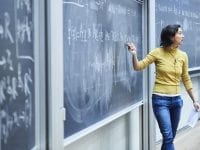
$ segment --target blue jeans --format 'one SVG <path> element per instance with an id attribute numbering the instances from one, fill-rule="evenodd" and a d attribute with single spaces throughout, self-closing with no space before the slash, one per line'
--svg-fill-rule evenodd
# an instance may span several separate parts
<path id="1" fill-rule="evenodd" d="M 183 106 L 183 101 L 180 96 L 169 97 L 165 96 L 161 96 L 153 94 L 152 97 L 152 103 L 154 114 L 158 123 L 163 139 L 161 150 L 174 150 L 174 146 L 173 141 L 175 137 L 176 133 L 180 118 L 182 106 Z"/>

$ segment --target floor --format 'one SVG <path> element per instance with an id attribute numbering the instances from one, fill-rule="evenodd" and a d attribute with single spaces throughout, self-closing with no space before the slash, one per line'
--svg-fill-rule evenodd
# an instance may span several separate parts
<path id="1" fill-rule="evenodd" d="M 178 150 L 200 150 L 200 121 L 198 121 L 198 122 L 194 128 L 188 128 L 185 130 L 179 132 L 176 137 L 174 142 L 175 146 L 175 149 Z M 156 146 L 156 150 L 160 150 L 161 143 Z"/>

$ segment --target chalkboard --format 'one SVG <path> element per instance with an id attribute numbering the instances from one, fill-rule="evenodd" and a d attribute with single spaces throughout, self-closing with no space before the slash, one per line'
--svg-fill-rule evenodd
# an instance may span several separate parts
<path id="1" fill-rule="evenodd" d="M 183 44 L 180 48 L 187 53 L 189 58 L 189 67 L 191 68 L 200 67 L 200 18 L 200 14 L 199 9 L 200 1 L 196 0 L 156 0 L 156 37 L 157 45 L 159 45 L 161 29 L 168 24 L 180 24 L 183 30 L 185 36 Z"/>
<path id="2" fill-rule="evenodd" d="M 34 72 L 33 29 L 33 9 L 32 0 L 1 0 L 0 11 L 0 150 L 29 150 L 35 146 L 35 111 L 34 105 L 35 101 L 34 80 Z"/>
<path id="3" fill-rule="evenodd" d="M 139 57 L 142 58 L 142 8 L 143 2 L 139 0 L 74 0 L 63 0 L 63 19 L 64 33 L 63 37 L 64 41 L 64 105 L 66 109 L 66 120 L 64 124 L 64 133 L 65 137 L 68 137 L 113 114 L 130 106 L 143 99 L 143 77 L 142 72 L 136 72 L 132 70 L 131 56 L 124 44 L 128 41 L 133 41 L 137 44 Z"/>

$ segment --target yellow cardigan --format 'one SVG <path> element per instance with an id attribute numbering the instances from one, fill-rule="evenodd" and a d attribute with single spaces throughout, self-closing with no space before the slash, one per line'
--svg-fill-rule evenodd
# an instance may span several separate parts
<path id="1" fill-rule="evenodd" d="M 188 58 L 187 54 L 179 49 L 167 50 L 161 47 L 160 47 L 151 51 L 143 60 L 139 61 L 139 66 L 140 70 L 142 70 L 148 66 L 150 64 L 154 62 L 156 67 L 156 76 L 154 88 L 153 92 L 155 93 L 172 94 L 178 94 L 180 91 L 180 82 L 181 78 L 186 89 L 187 90 L 192 88 L 192 84 L 188 71 Z"/>

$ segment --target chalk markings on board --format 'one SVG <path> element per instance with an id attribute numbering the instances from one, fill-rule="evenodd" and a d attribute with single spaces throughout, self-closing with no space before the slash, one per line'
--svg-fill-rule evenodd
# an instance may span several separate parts
<path id="1" fill-rule="evenodd" d="M 200 25 L 200 22 L 194 22 L 194 24 L 199 25 Z"/>
<path id="2" fill-rule="evenodd" d="M 127 33 L 119 31 L 112 30 L 108 31 L 106 29 L 103 33 L 103 24 L 97 23 L 99 24 L 93 23 L 91 21 L 91 25 L 89 26 L 86 24 L 80 21 L 80 25 L 78 26 L 76 26 L 73 24 L 71 19 L 69 19 L 67 25 L 68 26 L 67 31 L 67 40 L 68 45 L 72 45 L 75 42 L 81 41 L 81 42 L 85 43 L 91 40 L 98 42 L 109 41 L 117 42 L 119 41 L 123 42 L 124 41 L 135 41 L 136 43 L 139 42 L 139 37 L 133 34 L 129 35 Z M 105 36 L 105 40 L 104 38 Z"/>
<path id="3" fill-rule="evenodd" d="M 135 2 L 140 3 L 138 4 L 143 4 L 143 0 L 135 0 Z"/>
<path id="4" fill-rule="evenodd" d="M 31 5 L 31 0 L 17 0 L 16 5 L 17 9 L 21 10 L 19 9 L 24 10 L 22 9 L 26 8 L 27 12 L 30 13 L 32 12 Z"/>
<path id="5" fill-rule="evenodd" d="M 15 132 L 24 127 L 23 131 L 30 129 L 33 123 L 33 101 L 32 96 L 34 93 L 32 92 L 34 84 L 33 75 L 34 69 L 26 66 L 25 62 L 22 62 L 18 59 L 28 59 L 34 62 L 34 58 L 28 55 L 29 53 L 24 56 L 18 56 L 19 51 L 22 47 L 26 51 L 30 50 L 31 51 L 33 50 L 32 39 L 33 24 L 31 15 L 32 11 L 31 4 L 31 0 L 18 0 L 14 2 L 14 13 L 10 10 L 8 11 L 13 13 L 9 14 L 7 11 L 3 12 L 2 21 L 0 24 L 0 38 L 4 40 L 3 43 L 6 39 L 5 46 L 1 50 L 4 52 L 0 58 L 0 68 L 4 73 L 1 74 L 0 85 L 0 146 L 0 150 L 3 148 L 1 146 L 9 143 L 10 138 L 17 133 Z M 23 10 L 23 16 L 18 17 L 18 11 L 20 14 Z M 25 46 L 22 44 L 27 44 L 31 46 L 25 49 Z M 16 56 L 14 56 L 13 49 L 16 50 Z M 12 25 L 13 23 L 15 28 L 12 30 Z M 20 47 L 18 47 L 20 43 Z"/>
<path id="6" fill-rule="evenodd" d="M 79 7 L 83 7 L 85 6 L 74 2 L 62 2 L 65 4 L 71 4 Z"/>
<path id="7" fill-rule="evenodd" d="M 1 59 L 3 60 L 0 60 L 0 66 L 2 66 L 6 64 L 6 60 L 4 56 L 3 55 Z"/>
<path id="8" fill-rule="evenodd" d="M 12 135 L 12 131 L 16 130 L 16 128 L 21 127 L 19 126 L 25 125 L 26 128 L 29 128 L 31 125 L 32 109 L 32 105 L 30 101 L 30 99 L 26 99 L 24 109 L 23 111 L 14 111 L 14 112 L 10 114 L 8 111 L 9 110 L 2 110 L 0 111 L 1 127 L 1 132 L 0 137 L 4 144 L 6 144 L 8 141 L 9 136 Z M 1 121 L 4 120 L 4 123 Z"/>
<path id="9" fill-rule="evenodd" d="M 32 18 L 29 17 L 29 14 L 32 13 L 31 4 L 30 0 L 25 0 L 27 1 L 21 0 L 20 0 L 15 3 L 15 9 L 14 7 L 15 13 L 15 27 L 16 33 L 15 37 L 16 43 L 16 55 L 18 59 L 23 59 L 32 60 L 30 61 L 34 62 L 34 58 L 31 56 L 27 54 L 22 54 L 23 51 L 28 51 L 29 49 L 24 50 L 20 47 L 24 44 L 27 43 L 27 44 L 31 44 L 32 40 L 33 25 Z M 26 12 L 27 13 L 23 15 L 23 17 L 18 18 L 17 15 L 19 10 L 22 10 Z"/>
<path id="10" fill-rule="evenodd" d="M 21 71 L 21 67 L 19 67 L 18 70 L 18 77 L 12 77 L 8 75 L 4 76 L 0 81 L 0 105 L 5 105 L 5 109 L 0 110 L 0 116 L 1 126 L 0 130 L 1 134 L 0 133 L 0 138 L 3 142 L 5 145 L 8 141 L 9 136 L 13 133 L 11 132 L 15 131 L 18 127 L 22 126 L 26 126 L 24 127 L 28 128 L 31 126 L 32 122 L 32 94 L 29 86 L 33 81 L 31 75 L 32 75 L 31 70 L 29 67 L 27 72 L 22 77 Z M 24 104 L 24 108 L 15 110 L 11 113 L 10 114 L 9 107 L 9 106 L 5 104 L 9 101 L 10 104 L 14 103 L 19 100 L 17 97 L 20 93 L 25 95 Z M 18 85 L 21 80 L 22 84 L 23 85 Z M 20 64 L 17 65 L 21 66 Z M 4 120 L 3 122 L 1 121 Z"/>
<path id="11" fill-rule="evenodd" d="M 94 122 L 94 120 L 103 117 L 107 113 L 112 112 L 121 100 L 120 95 L 126 97 L 125 103 L 132 99 L 132 92 L 134 87 L 140 88 L 140 85 L 136 85 L 138 81 L 136 76 L 138 76 L 135 72 L 131 72 L 132 68 L 131 58 L 127 59 L 129 56 L 127 49 L 123 50 L 125 41 L 133 41 L 137 43 L 141 42 L 138 32 L 134 32 L 131 23 L 134 19 L 129 21 L 129 16 L 136 18 L 141 15 L 137 10 L 118 4 L 110 2 L 106 0 L 90 1 L 85 2 L 82 0 L 70 0 L 76 2 L 64 2 L 63 0 L 64 9 L 66 9 L 66 13 L 64 13 L 64 36 L 65 40 L 64 45 L 64 54 L 65 58 L 64 63 L 64 71 L 65 75 L 64 80 L 64 96 L 65 102 L 64 106 L 66 107 L 67 113 L 70 117 L 66 122 L 67 126 L 73 124 L 81 124 L 88 125 Z M 135 2 L 140 8 L 143 2 L 139 0 Z M 75 13 L 79 14 L 77 18 L 72 17 Z M 75 9 L 68 9 L 73 7 Z M 120 26 L 125 25 L 124 28 Z M 130 28 L 127 24 L 130 24 Z"/>
<path id="12" fill-rule="evenodd" d="M 155 23 L 155 24 L 161 26 L 159 27 L 163 27 L 165 22 L 163 22 L 165 21 L 161 19 L 161 20 Z"/>
<path id="13" fill-rule="evenodd" d="M 113 82 L 116 86 L 117 83 L 123 85 L 130 93 L 132 84 L 136 85 L 137 78 L 135 76 L 131 82 L 128 78 L 128 75 L 125 68 L 131 68 L 131 63 L 127 65 L 124 58 L 126 54 L 123 50 L 119 54 L 115 54 L 115 48 L 109 46 L 105 46 L 105 53 L 101 54 L 97 52 L 91 51 L 89 49 L 88 53 L 92 57 L 88 56 L 87 58 L 93 58 L 92 60 L 88 60 L 79 53 L 78 54 L 74 52 L 69 52 L 69 56 L 70 56 L 68 66 L 69 70 L 66 71 L 70 73 L 65 77 L 65 90 L 68 101 L 67 107 L 70 111 L 69 112 L 71 116 L 76 122 L 81 123 L 88 119 L 88 114 L 94 109 L 98 106 L 100 113 L 103 113 L 104 110 L 108 111 L 110 106 L 110 102 L 113 90 Z M 79 57 L 80 62 L 77 64 L 83 64 L 79 71 L 79 68 L 75 67 L 73 57 Z M 116 55 L 118 56 L 116 59 Z"/>
<path id="14" fill-rule="evenodd" d="M 34 59 L 30 56 L 18 56 L 17 58 L 21 59 L 25 59 L 30 60 L 33 62 L 34 62 Z"/>
<path id="15" fill-rule="evenodd" d="M 8 40 L 12 43 L 14 43 L 14 40 L 10 30 L 10 22 L 11 24 L 10 14 L 8 12 L 4 12 L 4 17 L 3 22 L 4 23 L 0 24 L 0 35 L 1 39 L 10 39 Z"/>
<path id="16" fill-rule="evenodd" d="M 2 56 L 1 59 L 3 60 L 0 60 L 0 66 L 3 66 L 5 68 L 7 64 L 9 70 L 11 71 L 15 70 L 13 68 L 13 63 L 11 59 L 11 51 L 9 49 L 5 49 L 7 50 L 4 52 L 6 52 L 6 56 Z"/>
<path id="17" fill-rule="evenodd" d="M 13 38 L 9 29 L 10 22 L 11 20 L 10 21 L 10 16 L 8 12 L 5 12 L 4 16 L 5 20 L 5 37 L 7 38 L 8 37 L 10 39 L 11 43 L 15 43 L 14 42 Z"/>
<path id="18" fill-rule="evenodd" d="M 27 42 L 31 43 L 29 42 L 33 41 L 31 39 L 31 26 L 32 22 L 30 20 L 29 22 L 28 16 L 24 16 L 24 19 L 20 21 L 21 20 L 17 19 L 17 37 L 19 42 L 22 43 L 24 43 L 27 39 Z"/>

